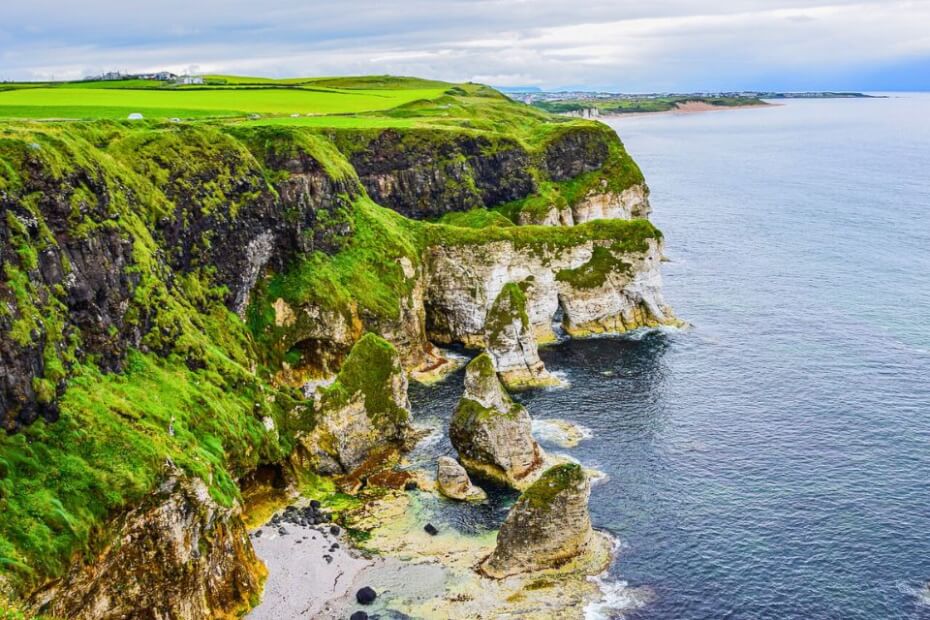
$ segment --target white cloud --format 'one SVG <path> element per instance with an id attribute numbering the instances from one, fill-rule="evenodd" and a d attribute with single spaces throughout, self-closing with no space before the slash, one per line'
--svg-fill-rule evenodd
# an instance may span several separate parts
<path id="1" fill-rule="evenodd" d="M 209 71 L 280 75 L 395 73 L 456 80 L 475 80 L 498 84 L 585 85 L 636 90 L 660 90 L 727 87 L 762 87 L 765 80 L 786 80 L 801 75 L 821 80 L 826 89 L 832 76 L 853 74 L 860 69 L 930 57 L 930 0 L 809 1 L 799 0 L 662 1 L 590 0 L 582 5 L 561 0 L 412 0 L 405 2 L 268 0 L 259 7 L 244 0 L 166 0 L 159 4 L 88 0 L 61 6 L 60 0 L 34 0 L 0 9 L 0 79 L 72 78 L 107 69 L 182 69 L 194 63 Z"/>

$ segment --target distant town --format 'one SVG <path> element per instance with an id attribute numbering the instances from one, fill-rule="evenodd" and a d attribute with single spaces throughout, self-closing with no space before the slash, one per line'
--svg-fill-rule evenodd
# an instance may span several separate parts
<path id="1" fill-rule="evenodd" d="M 647 93 L 628 93 L 574 90 L 547 91 L 534 87 L 501 87 L 498 89 L 514 99 L 530 104 L 541 101 L 600 100 L 640 100 L 674 98 L 678 99 L 687 98 L 703 99 L 710 98 L 780 99 L 799 98 L 870 98 L 875 96 L 857 92 L 811 91 L 795 92 L 761 91 L 700 91 L 684 93 L 665 92 Z"/>
<path id="2" fill-rule="evenodd" d="M 116 71 L 84 77 L 82 81 L 111 81 L 134 80 L 148 80 L 166 82 L 171 82 L 181 85 L 197 85 L 204 84 L 204 77 L 197 75 L 178 75 L 168 71 L 164 71 L 149 73 L 124 73 Z"/>
<path id="3" fill-rule="evenodd" d="M 622 93 L 579 91 L 545 91 L 534 88 L 501 88 L 510 98 L 552 113 L 587 118 L 627 114 L 759 107 L 769 105 L 771 100 L 790 99 L 864 98 L 873 96 L 855 92 L 832 92 L 828 91 L 804 92 L 747 91 L 673 93 Z"/>

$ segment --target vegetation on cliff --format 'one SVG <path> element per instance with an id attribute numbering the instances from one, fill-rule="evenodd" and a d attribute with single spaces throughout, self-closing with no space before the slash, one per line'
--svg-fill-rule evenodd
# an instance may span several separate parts
<path id="1" fill-rule="evenodd" d="M 339 400 L 359 392 L 379 404 L 391 345 L 367 332 L 396 320 L 415 291 L 423 254 L 436 244 L 475 245 L 498 241 L 555 250 L 594 240 L 632 249 L 661 234 L 647 221 L 600 221 L 568 228 L 513 225 L 522 209 L 545 194 L 570 202 L 593 187 L 624 188 L 643 181 L 640 172 L 610 129 L 587 121 L 559 118 L 513 103 L 488 87 L 396 80 L 390 78 L 256 83 L 226 76 L 209 80 L 212 89 L 121 89 L 51 85 L 0 91 L 0 116 L 96 118 L 91 122 L 3 122 L 0 132 L 0 426 L 0 488 L 0 589 L 23 597 L 79 560 L 91 560 L 107 541 L 107 522 L 156 489 L 168 462 L 204 482 L 215 501 L 227 507 L 239 499 L 239 480 L 260 465 L 280 463 L 292 452 L 299 434 L 314 427 L 314 416 L 303 394 L 278 377 L 283 364 L 298 365 L 314 351 L 294 349 L 314 329 L 330 328 L 305 310 L 312 307 L 345 318 L 348 347 L 361 338 L 323 399 Z M 198 122 L 123 121 L 124 105 L 149 117 L 230 117 Z M 319 103 L 312 112 L 350 112 L 292 119 L 291 101 Z M 82 109 L 73 114 L 60 104 L 63 96 Z M 378 409 L 393 417 L 401 413 L 389 403 Z M 246 120 L 241 115 L 255 112 L 272 116 Z M 425 210 L 424 205 L 441 204 L 443 213 Z"/>

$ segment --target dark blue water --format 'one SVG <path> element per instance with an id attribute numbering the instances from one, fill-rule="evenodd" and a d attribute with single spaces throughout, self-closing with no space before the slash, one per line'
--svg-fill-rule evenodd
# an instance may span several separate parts
<path id="1" fill-rule="evenodd" d="M 593 490 L 591 505 L 595 525 L 612 531 L 623 543 L 610 576 L 653 594 L 646 605 L 623 613 L 626 618 L 869 619 L 930 618 L 930 595 L 920 596 L 930 577 L 930 96 L 875 100 L 794 101 L 779 108 L 623 119 L 613 123 L 643 170 L 652 189 L 654 220 L 665 233 L 669 262 L 664 267 L 667 300 L 694 328 L 681 332 L 652 332 L 628 338 L 569 342 L 544 350 L 546 366 L 567 375 L 571 389 L 525 393 L 521 398 L 535 418 L 566 418 L 591 428 L 593 437 L 567 453 L 610 476 Z M 462 387 L 458 377 L 438 386 L 412 391 L 418 414 L 447 417 Z M 482 517 L 502 516 L 506 495 Z M 448 518 L 464 522 L 473 517 L 457 512 Z"/>

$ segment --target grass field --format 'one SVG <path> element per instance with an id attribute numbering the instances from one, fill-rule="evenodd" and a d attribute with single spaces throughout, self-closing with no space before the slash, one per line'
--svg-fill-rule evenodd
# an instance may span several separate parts
<path id="1" fill-rule="evenodd" d="M 196 87 L 176 87 L 157 82 L 138 80 L 111 82 L 82 82 L 51 84 L 16 84 L 0 85 L 0 117 L 37 120 L 58 119 L 125 119 L 132 113 L 141 113 L 145 118 L 160 119 L 172 118 L 193 119 L 249 116 L 255 114 L 271 116 L 347 114 L 388 110 L 418 100 L 431 100 L 440 97 L 451 85 L 442 83 L 402 78 L 301 78 L 287 81 L 256 78 L 235 78 L 231 76 L 212 76 L 207 78 L 208 85 Z"/>

